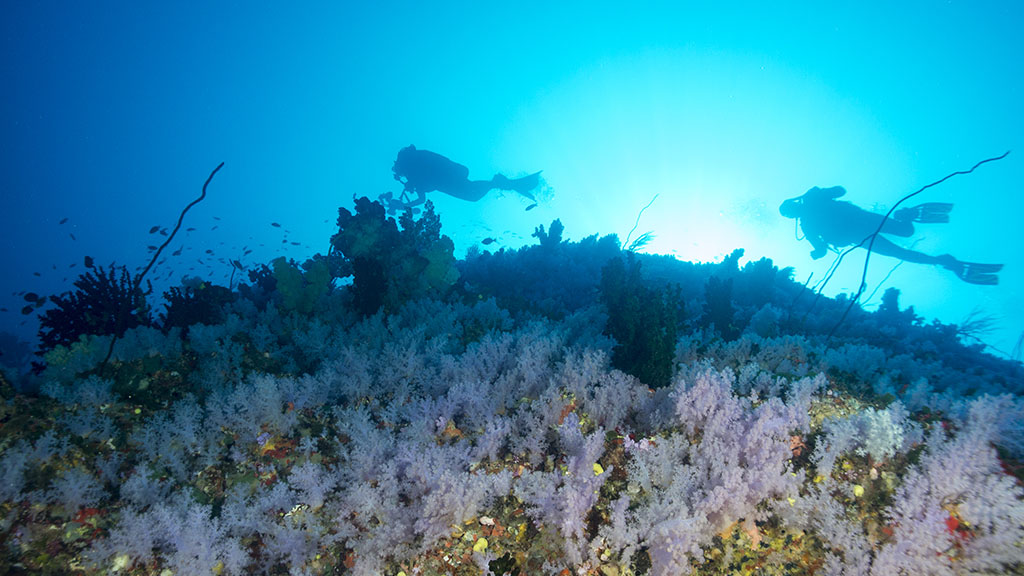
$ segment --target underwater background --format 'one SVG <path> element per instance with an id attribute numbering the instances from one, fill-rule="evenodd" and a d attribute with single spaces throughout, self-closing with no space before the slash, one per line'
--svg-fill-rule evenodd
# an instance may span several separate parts
<path id="1" fill-rule="evenodd" d="M 796 279 L 823 278 L 832 258 L 812 262 L 777 205 L 815 186 L 845 186 L 853 203 L 876 212 L 929 182 L 1014 148 L 1024 131 L 1019 66 L 1024 50 L 1014 31 L 1023 9 L 1010 2 L 915 2 L 823 8 L 809 3 L 738 3 L 722 8 L 670 3 L 632 10 L 609 2 L 499 5 L 395 3 L 374 10 L 329 3 L 297 9 L 229 3 L 95 6 L 20 1 L 3 23 L 3 162 L 2 267 L 9 289 L 0 294 L 4 324 L 24 339 L 33 337 L 36 323 L 21 316 L 20 291 L 64 292 L 84 254 L 103 264 L 144 265 L 151 226 L 168 227 L 214 166 L 226 162 L 217 190 L 192 213 L 188 225 L 196 228 L 180 258 L 170 258 L 152 277 L 190 273 L 222 282 L 231 274 L 230 258 L 252 265 L 282 255 L 300 259 L 325 250 L 338 206 L 352 206 L 352 197 L 398 190 L 389 168 L 398 150 L 411 144 L 442 154 L 470 168 L 471 179 L 542 172 L 551 192 L 529 213 L 524 199 L 491 194 L 475 204 L 431 194 L 459 255 L 488 236 L 513 249 L 529 242 L 534 226 L 561 217 L 569 238 L 614 233 L 625 239 L 641 208 L 658 195 L 638 230 L 656 233 L 646 251 L 702 262 L 719 260 L 736 248 L 794 269 Z M 955 203 L 950 224 L 919 228 L 917 250 L 1006 265 L 997 288 L 970 286 L 936 267 L 903 265 L 887 280 L 921 316 L 958 324 L 976 309 L 998 325 L 986 341 L 1009 354 L 1023 331 L 1020 241 L 1022 162 L 1014 156 L 926 191 L 918 201 Z M 828 284 L 827 293 L 856 292 L 860 270 L 851 262 Z M 878 257 L 867 281 L 875 288 L 895 262 Z M 207 248 L 217 257 L 196 262 Z"/>
<path id="2" fill-rule="evenodd" d="M 1023 6 L 1012 2 L 648 3 L 347 3 L 12 3 L 0 23 L 0 271 L 0 343 L 4 405 L 0 430 L 1 571 L 8 573 L 152 573 L 561 574 L 792 573 L 800 574 L 1003 573 L 1024 570 L 1022 300 L 1024 80 Z M 859 306 L 847 307 L 861 283 L 865 250 L 820 258 L 779 205 L 815 187 L 843 186 L 846 201 L 882 215 L 909 194 L 986 159 L 901 204 L 952 203 L 949 223 L 923 223 L 900 244 L 926 254 L 1002 266 L 994 286 L 965 282 L 945 268 L 872 254 Z M 412 220 L 370 202 L 403 191 L 392 170 L 398 151 L 413 144 L 467 166 L 472 181 L 543 173 L 531 196 L 495 189 L 474 203 L 434 190 Z"/>

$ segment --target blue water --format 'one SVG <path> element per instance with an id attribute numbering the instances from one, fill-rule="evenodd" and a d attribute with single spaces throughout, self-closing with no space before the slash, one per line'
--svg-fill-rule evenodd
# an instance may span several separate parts
<path id="1" fill-rule="evenodd" d="M 174 568 L 175 573 L 245 573 L 257 567 L 317 573 L 420 573 L 461 558 L 463 573 L 490 566 L 528 566 L 538 571 L 543 560 L 589 574 L 619 563 L 640 573 L 678 574 L 703 552 L 724 571 L 747 555 L 711 556 L 741 541 L 774 564 L 818 570 L 827 555 L 883 575 L 906 554 L 913 570 L 1021 568 L 1023 366 L 983 355 L 1020 360 L 1024 331 L 1023 239 L 1024 5 L 1013 2 L 663 2 L 632 9 L 622 2 L 437 3 L 67 2 L 9 1 L 0 20 L 0 537 L 0 570 L 63 571 L 88 559 L 93 572 Z M 147 327 L 38 358 L 40 319 L 83 273 L 112 264 L 144 279 L 154 319 L 169 288 L 243 293 L 229 310 L 209 311 L 210 326 L 183 321 L 166 333 Z M 463 184 L 423 185 L 459 262 L 443 237 L 421 232 L 386 241 L 372 218 L 339 229 L 339 208 L 355 212 L 356 197 L 397 198 L 404 192 L 395 156 L 412 144 L 465 167 L 469 181 L 541 179 L 530 190 L 493 190 L 470 202 Z M 893 211 L 887 237 L 865 267 L 866 250 L 823 245 L 841 228 Z M 319 261 L 301 275 L 280 257 L 301 263 L 333 249 L 332 266 L 355 268 L 354 281 Z M 794 220 L 783 215 L 809 190 L 831 202 Z M 950 216 L 947 220 L 896 210 L 923 204 Z M 639 237 L 641 257 L 624 256 L 617 243 Z M 869 314 L 843 312 L 853 292 Z M 806 297 L 805 284 L 841 301 Z"/>
<path id="2" fill-rule="evenodd" d="M 827 7 L 812 3 L 740 3 L 717 9 L 665 4 L 634 12 L 617 3 L 517 3 L 500 7 L 400 3 L 374 8 L 327 2 L 298 9 L 242 3 L 127 3 L 102 9 L 86 3 L 17 2 L 7 8 L 0 36 L 3 123 L 0 228 L 2 282 L 0 324 L 23 339 L 32 339 L 37 323 L 20 314 L 22 290 L 45 294 L 66 291 L 88 254 L 98 263 L 145 264 L 151 226 L 169 227 L 215 165 L 227 163 L 208 199 L 189 216 L 185 253 L 154 270 L 151 279 L 195 275 L 226 282 L 234 257 L 249 265 L 283 255 L 300 259 L 325 251 L 338 206 L 351 206 L 353 194 L 373 197 L 397 187 L 389 168 L 399 148 L 412 144 L 441 153 L 470 168 L 471 179 L 542 171 L 548 185 L 537 209 L 525 212 L 526 199 L 494 193 L 475 204 L 436 194 L 431 195 L 459 254 L 488 235 L 510 248 L 524 244 L 535 226 L 560 216 L 569 238 L 630 231 L 639 210 L 657 193 L 640 226 L 657 234 L 646 250 L 698 261 L 716 261 L 737 247 L 795 269 L 797 279 L 822 278 L 832 258 L 813 262 L 776 206 L 814 186 L 843 185 L 849 201 L 879 212 L 922 185 L 1017 147 L 1024 132 L 1020 64 L 1024 51 L 1016 29 L 1024 10 L 1012 2 L 919 2 Z M 1024 161 L 1014 156 L 928 190 L 919 200 L 955 203 L 950 224 L 925 226 L 913 240 L 919 251 L 1005 265 L 998 287 L 972 286 L 933 266 L 902 265 L 887 280 L 921 316 L 958 324 L 974 310 L 998 323 L 988 342 L 1008 353 L 1024 328 L 1019 299 L 1024 290 L 1019 251 Z M 856 291 L 860 271 L 851 262 L 831 281 L 827 291 Z M 897 261 L 878 257 L 868 275 L 873 290 Z M 198 261 L 207 248 L 218 258 Z"/>

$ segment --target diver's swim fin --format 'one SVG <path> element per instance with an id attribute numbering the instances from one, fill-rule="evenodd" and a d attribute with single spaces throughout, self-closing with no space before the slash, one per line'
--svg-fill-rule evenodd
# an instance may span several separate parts
<path id="1" fill-rule="evenodd" d="M 997 273 L 1003 268 L 1003 264 L 990 264 L 967 262 L 959 261 L 947 255 L 943 257 L 939 257 L 944 261 L 940 264 L 945 268 L 955 273 L 959 278 L 965 282 L 978 285 L 998 285 L 998 279 Z"/>
<path id="2" fill-rule="evenodd" d="M 893 216 L 895 220 L 902 221 L 909 221 L 919 223 L 947 223 L 951 220 L 949 215 L 953 208 L 953 204 L 949 203 L 936 203 L 926 203 L 898 210 Z"/>
<path id="3" fill-rule="evenodd" d="M 496 174 L 492 180 L 495 187 L 505 190 L 510 190 L 515 191 L 532 200 L 536 200 L 530 191 L 539 186 L 541 170 L 535 173 L 521 178 L 514 179 L 510 179 L 500 174 Z"/>

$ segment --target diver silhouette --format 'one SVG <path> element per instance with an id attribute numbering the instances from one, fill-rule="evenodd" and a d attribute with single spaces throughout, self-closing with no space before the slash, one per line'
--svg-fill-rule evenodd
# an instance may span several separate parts
<path id="1" fill-rule="evenodd" d="M 982 285 L 998 285 L 998 274 L 1003 264 L 985 264 L 961 261 L 948 254 L 933 256 L 905 248 L 882 236 L 884 234 L 905 238 L 914 235 L 914 223 L 947 223 L 953 205 L 948 203 L 926 203 L 898 210 L 889 218 L 863 209 L 847 201 L 836 200 L 847 193 L 842 186 L 828 188 L 813 187 L 801 196 L 785 200 L 778 209 L 784 217 L 797 219 L 806 237 L 815 248 L 810 254 L 815 260 L 823 257 L 830 248 L 834 250 L 853 245 L 867 246 L 867 242 L 885 218 L 879 234 L 874 239 L 873 252 L 915 263 L 938 265 L 952 272 L 965 282 Z"/>
<path id="2" fill-rule="evenodd" d="M 536 200 L 530 192 L 540 184 L 540 172 L 516 179 L 510 179 L 501 174 L 497 174 L 490 180 L 482 180 L 472 181 L 468 179 L 469 172 L 468 168 L 441 155 L 427 150 L 418 150 L 415 146 L 411 145 L 400 150 L 393 166 L 394 178 L 405 186 L 398 200 L 388 193 L 381 197 L 387 202 L 389 211 L 411 208 L 425 202 L 427 192 L 439 191 L 463 200 L 474 202 L 479 200 L 491 190 L 496 189 L 514 191 L 532 200 Z M 409 193 L 414 193 L 418 196 L 411 201 L 407 199 Z"/>

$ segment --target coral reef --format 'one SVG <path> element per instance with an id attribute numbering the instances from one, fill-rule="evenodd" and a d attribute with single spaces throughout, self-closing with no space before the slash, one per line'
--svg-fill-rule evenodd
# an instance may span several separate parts
<path id="1" fill-rule="evenodd" d="M 164 293 L 164 299 L 166 303 L 166 310 L 160 314 L 159 323 L 164 331 L 174 327 L 185 329 L 194 324 L 200 323 L 209 324 L 220 324 L 223 320 L 223 308 L 237 298 L 237 294 L 226 287 L 203 282 L 199 282 L 196 286 L 174 286 Z"/>
<path id="2" fill-rule="evenodd" d="M 301 314 L 311 314 L 320 298 L 326 294 L 331 287 L 331 278 L 327 263 L 323 258 L 317 259 L 311 259 L 302 264 L 302 269 L 280 256 L 271 262 L 276 291 L 279 295 L 280 308 L 284 311 L 295 311 Z"/>
<path id="3" fill-rule="evenodd" d="M 68 346 L 86 335 L 122 335 L 124 331 L 137 326 L 149 325 L 151 321 L 148 308 L 142 290 L 134 284 L 133 279 L 124 266 L 119 269 L 112 266 L 105 269 L 101 266 L 79 276 L 73 283 L 76 290 L 49 298 L 55 307 L 47 309 L 40 317 L 40 351 L 46 352 L 59 345 Z"/>
<path id="4" fill-rule="evenodd" d="M 0 375 L 0 573 L 165 574 L 575 574 L 579 575 L 1019 573 L 1024 567 L 1024 368 L 958 342 L 957 330 L 899 310 L 897 293 L 888 293 L 877 313 L 854 308 L 838 333 L 828 339 L 847 302 L 802 297 L 802 288 L 766 259 L 739 267 L 740 250 L 714 265 L 622 252 L 615 236 L 568 241 L 559 220 L 536 234 L 539 244 L 495 253 L 474 251 L 458 262 L 430 206 L 421 218 L 388 219 L 382 206 L 362 198 L 353 213 L 342 209 L 331 252 L 299 265 L 281 258 L 251 271 L 249 286 L 171 289 L 160 329 L 152 327 L 125 271 L 91 275 L 53 311 L 46 369 L 39 376 Z M 109 319 L 123 305 L 137 311 L 137 323 L 122 332 L 108 372 L 98 372 L 113 336 Z M 75 318 L 67 332 L 54 330 L 64 315 Z M 7 378 L 33 379 L 34 386 L 10 386 Z"/>
<path id="5" fill-rule="evenodd" d="M 615 339 L 617 343 L 613 351 L 612 363 L 614 367 L 639 378 L 643 382 L 653 387 L 664 387 L 669 385 L 672 375 L 674 352 L 678 327 L 682 324 L 684 311 L 680 290 L 676 288 L 652 289 L 643 283 L 640 276 L 640 262 L 636 260 L 632 252 L 627 252 L 627 261 L 624 265 L 621 258 L 613 258 L 602 270 L 600 299 L 609 312 L 605 333 Z"/>
<path id="6" fill-rule="evenodd" d="M 363 315 L 373 314 L 382 308 L 386 311 L 395 311 L 404 303 L 416 299 L 443 296 L 458 278 L 451 239 L 440 234 L 440 221 L 434 212 L 432 203 L 428 201 L 420 218 L 414 220 L 411 210 L 407 210 L 396 223 L 394 218 L 386 217 L 385 209 L 381 204 L 364 197 L 355 200 L 355 214 L 344 208 L 339 209 L 338 225 L 339 230 L 331 239 L 332 248 L 337 251 L 354 276 L 353 295 L 356 307 Z"/>

